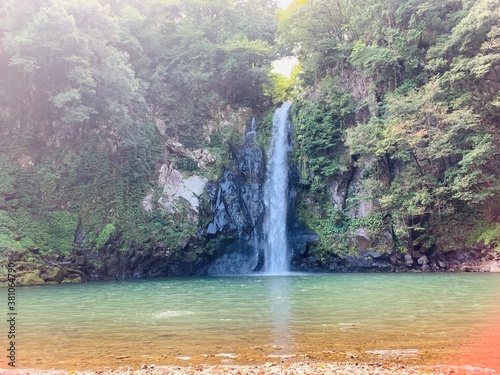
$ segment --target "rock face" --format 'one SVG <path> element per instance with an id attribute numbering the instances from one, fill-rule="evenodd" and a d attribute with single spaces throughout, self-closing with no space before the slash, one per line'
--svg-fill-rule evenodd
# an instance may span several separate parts
<path id="1" fill-rule="evenodd" d="M 263 151 L 256 142 L 255 133 L 251 132 L 246 135 L 244 144 L 241 149 L 233 153 L 233 168 L 225 171 L 219 181 L 206 187 L 209 198 L 209 209 L 206 213 L 208 224 L 202 229 L 209 239 L 215 240 L 219 236 L 224 236 L 227 240 L 217 245 L 216 254 L 221 255 L 205 270 L 209 274 L 229 274 L 250 273 L 258 266 L 259 252 L 257 244 L 262 225 L 264 212 L 264 205 L 262 197 L 262 188 L 265 168 Z"/>
<path id="2" fill-rule="evenodd" d="M 290 230 L 288 237 L 288 246 L 292 253 L 292 257 L 301 257 L 308 253 L 308 245 L 319 240 L 320 238 L 317 233 L 313 231 L 306 228 L 298 228 L 298 227 Z"/>
<path id="3" fill-rule="evenodd" d="M 210 204 L 208 224 L 203 229 L 209 238 L 214 240 L 223 237 L 224 241 L 218 243 L 215 250 L 216 260 L 204 271 L 208 274 L 246 274 L 261 270 L 264 264 L 263 243 L 263 226 L 265 211 L 263 192 L 264 181 L 266 176 L 266 166 L 263 152 L 256 142 L 256 133 L 253 129 L 246 134 L 244 143 L 240 149 L 233 153 L 233 168 L 224 172 L 221 179 L 207 188 Z M 320 239 L 315 232 L 299 226 L 298 222 L 297 197 L 297 186 L 301 183 L 297 168 L 291 165 L 288 172 L 289 180 L 288 186 L 282 187 L 289 190 L 287 218 L 288 236 L 288 249 L 293 254 L 304 254 L 309 244 Z M 291 138 L 287 141 L 292 142 Z"/>
<path id="4" fill-rule="evenodd" d="M 198 209 L 200 202 L 199 198 L 203 192 L 207 181 L 207 179 L 197 176 L 184 177 L 181 172 L 173 168 L 171 164 L 163 164 L 160 169 L 158 183 L 163 187 L 163 191 L 162 195 L 158 201 L 158 205 L 169 212 L 174 213 L 177 205 L 176 202 L 180 199 L 184 199 L 188 202 L 193 211 L 198 212 Z"/>
<path id="5" fill-rule="evenodd" d="M 496 272 L 500 272 L 500 253 L 489 249 L 463 249 L 428 256 L 415 253 L 402 254 L 395 252 L 362 251 L 356 256 L 349 255 L 344 257 L 333 255 L 325 257 L 308 250 L 301 254 L 295 254 L 292 263 L 292 270 L 306 272 Z"/>

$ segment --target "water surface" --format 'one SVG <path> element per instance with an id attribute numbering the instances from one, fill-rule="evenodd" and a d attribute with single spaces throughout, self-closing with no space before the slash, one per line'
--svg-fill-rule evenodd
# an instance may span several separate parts
<path id="1" fill-rule="evenodd" d="M 305 358 L 338 361 L 391 361 L 416 364 L 444 363 L 477 333 L 485 329 L 500 310 L 500 275 L 486 274 L 330 274 L 323 275 L 273 276 L 161 279 L 18 288 L 18 362 L 21 367 L 82 369 L 125 365 L 138 366 L 143 363 L 167 364 L 212 363 L 256 363 L 289 358 L 300 361 Z M 1 299 L 7 300 L 3 289 Z"/>

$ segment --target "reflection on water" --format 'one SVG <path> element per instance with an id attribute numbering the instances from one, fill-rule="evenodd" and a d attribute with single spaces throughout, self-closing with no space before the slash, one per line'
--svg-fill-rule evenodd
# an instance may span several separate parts
<path id="1" fill-rule="evenodd" d="M 286 349 L 279 354 L 284 354 L 287 350 L 289 351 L 292 347 L 293 341 L 290 330 L 290 323 L 292 319 L 291 304 L 290 277 L 274 276 L 265 279 L 268 290 L 268 300 L 270 304 L 270 311 L 272 322 L 271 336 L 273 339 L 273 347 L 281 350 Z"/>
<path id="2" fill-rule="evenodd" d="M 313 359 L 370 361 L 389 359 L 403 363 L 439 363 L 452 354 L 474 334 L 488 327 L 490 318 L 500 309 L 500 275 L 470 274 L 335 274 L 321 275 L 230 277 L 150 280 L 18 288 L 19 323 L 18 359 L 20 367 L 61 368 L 98 368 L 104 365 L 121 366 L 139 366 L 143 363 L 172 364 L 237 362 L 242 363 L 255 363 L 293 356 L 299 361 L 304 354 Z M 5 289 L 0 296 L 5 300 Z"/>

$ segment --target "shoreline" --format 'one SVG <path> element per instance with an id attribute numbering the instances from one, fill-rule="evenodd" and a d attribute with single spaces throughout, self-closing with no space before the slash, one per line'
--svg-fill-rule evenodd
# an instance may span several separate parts
<path id="1" fill-rule="evenodd" d="M 8 374 L 17 375 L 117 375 L 240 375 L 290 375 L 294 374 L 307 375 L 324 375 L 333 374 L 346 375 L 350 374 L 359 375 L 453 375 L 469 374 L 486 375 L 499 374 L 493 369 L 476 367 L 468 365 L 448 365 L 418 366 L 404 365 L 392 363 L 332 362 L 318 362 L 309 361 L 305 362 L 278 363 L 274 362 L 261 365 L 236 365 L 232 364 L 176 366 L 167 366 L 143 365 L 137 369 L 124 367 L 116 369 L 106 367 L 101 370 L 70 370 L 16 369 L 8 370 Z"/>

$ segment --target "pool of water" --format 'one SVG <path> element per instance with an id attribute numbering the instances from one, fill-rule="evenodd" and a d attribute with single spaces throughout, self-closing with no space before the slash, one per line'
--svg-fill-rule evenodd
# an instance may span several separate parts
<path id="1" fill-rule="evenodd" d="M 476 334 L 485 330 L 500 311 L 500 274 L 318 274 L 309 275 L 159 279 L 17 288 L 18 333 L 17 348 L 18 367 L 84 369 L 152 364 L 239 363 L 261 363 L 269 361 L 315 359 L 338 361 L 386 361 L 415 364 L 447 363 Z M 1 289 L 1 299 L 7 301 L 6 291 Z M 4 322 L 3 331 L 8 332 Z"/>

